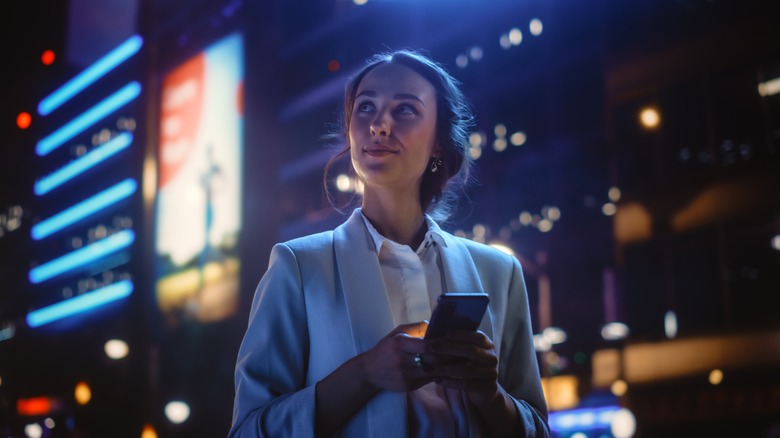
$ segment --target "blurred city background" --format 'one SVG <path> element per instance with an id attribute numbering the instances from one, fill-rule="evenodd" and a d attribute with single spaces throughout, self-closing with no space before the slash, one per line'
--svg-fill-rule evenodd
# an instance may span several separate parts
<path id="1" fill-rule="evenodd" d="M 374 53 L 403 48 L 420 50 L 444 64 L 462 84 L 478 116 L 469 151 L 475 160 L 474 181 L 445 230 L 512 252 L 523 263 L 531 304 L 536 348 L 554 436 L 570 438 L 635 437 L 779 437 L 780 428 L 780 2 L 751 0 L 31 0 L 3 3 L 0 141 L 0 433 L 4 437 L 225 437 L 232 415 L 233 369 L 254 289 L 266 268 L 272 243 L 336 226 L 347 217 L 332 208 L 322 187 L 324 163 L 344 144 L 339 135 L 345 81 Z M 346 203 L 360 188 L 340 165 L 326 179 L 336 202 Z"/>

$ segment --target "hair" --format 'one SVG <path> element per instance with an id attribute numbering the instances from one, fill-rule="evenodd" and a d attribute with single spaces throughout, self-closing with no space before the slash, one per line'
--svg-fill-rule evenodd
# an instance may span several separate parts
<path id="1" fill-rule="evenodd" d="M 327 183 L 327 176 L 332 166 L 342 157 L 349 154 L 350 148 L 348 135 L 356 93 L 363 78 L 373 69 L 383 64 L 395 64 L 404 66 L 414 71 L 432 84 L 436 91 L 437 106 L 436 141 L 440 149 L 440 159 L 443 164 L 436 173 L 426 170 L 422 177 L 420 192 L 420 203 L 423 211 L 438 220 L 447 220 L 454 211 L 458 198 L 458 193 L 463 190 L 469 181 L 471 162 L 469 151 L 469 133 L 474 124 L 474 119 L 471 107 L 460 88 L 461 83 L 454 78 L 437 62 L 415 51 L 403 50 L 388 53 L 378 54 L 367 60 L 367 64 L 353 77 L 347 82 L 345 90 L 343 135 L 347 143 L 345 147 L 329 160 L 325 168 L 323 182 L 328 198 L 332 201 Z M 356 175 L 350 160 L 349 169 L 350 173 Z"/>

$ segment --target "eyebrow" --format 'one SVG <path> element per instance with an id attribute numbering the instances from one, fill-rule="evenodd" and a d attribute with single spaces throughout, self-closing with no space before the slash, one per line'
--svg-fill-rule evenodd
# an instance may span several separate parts
<path id="1" fill-rule="evenodd" d="M 393 98 L 397 100 L 414 100 L 418 102 L 424 106 L 424 102 L 417 96 L 413 94 L 409 93 L 398 93 L 394 95 L 393 94 Z M 364 90 L 355 97 L 357 98 L 363 96 L 374 97 L 378 96 L 376 92 L 372 90 Z"/>

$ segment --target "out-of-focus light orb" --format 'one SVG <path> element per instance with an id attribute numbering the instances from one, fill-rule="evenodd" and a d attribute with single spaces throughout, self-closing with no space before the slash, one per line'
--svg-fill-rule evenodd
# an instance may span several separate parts
<path id="1" fill-rule="evenodd" d="M 74 392 L 74 397 L 77 403 L 81 405 L 85 405 L 90 402 L 92 394 L 91 393 L 91 389 L 86 382 L 79 382 L 76 386 Z"/>
<path id="2" fill-rule="evenodd" d="M 339 174 L 336 179 L 336 185 L 338 190 L 342 192 L 346 192 L 350 190 L 351 186 L 352 186 L 351 179 L 348 175 L 344 174 Z"/>
<path id="3" fill-rule="evenodd" d="M 367 3 L 369 1 L 367 0 L 353 0 L 354 4 L 359 5 L 363 5 Z"/>
<path id="4" fill-rule="evenodd" d="M 105 353 L 109 358 L 117 360 L 124 358 L 128 355 L 129 351 L 129 346 L 125 341 L 117 339 L 111 339 L 105 343 L 104 348 Z"/>
<path id="5" fill-rule="evenodd" d="M 499 40 L 500 45 L 504 50 L 511 48 L 512 44 L 511 42 L 508 34 L 502 34 Z"/>
<path id="6" fill-rule="evenodd" d="M 551 220 L 547 219 L 541 219 L 537 225 L 537 227 L 539 231 L 544 233 L 549 232 L 553 228 L 553 224 Z"/>
<path id="7" fill-rule="evenodd" d="M 469 136 L 469 142 L 471 146 L 476 147 L 481 147 L 484 141 L 483 139 L 483 135 L 479 132 L 472 132 Z"/>
<path id="8" fill-rule="evenodd" d="M 497 137 L 502 138 L 506 137 L 507 129 L 505 125 L 501 123 L 495 125 L 494 129 L 494 133 Z"/>
<path id="9" fill-rule="evenodd" d="M 636 419 L 633 413 L 628 409 L 622 408 L 614 413 L 610 427 L 610 429 L 615 438 L 629 438 L 633 437 L 636 431 Z"/>
<path id="10" fill-rule="evenodd" d="M 678 324 L 676 314 L 675 312 L 670 310 L 665 313 L 664 320 L 664 324 L 665 334 L 667 338 L 672 339 L 676 337 L 678 329 Z"/>
<path id="11" fill-rule="evenodd" d="M 534 347 L 537 352 L 545 352 L 549 351 L 552 347 L 551 343 L 541 334 L 533 334 Z"/>
<path id="12" fill-rule="evenodd" d="M 602 213 L 607 216 L 613 216 L 617 211 L 617 206 L 614 204 L 610 202 L 611 203 L 607 203 L 602 206 Z"/>
<path id="13" fill-rule="evenodd" d="M 156 431 L 151 425 L 148 424 L 143 427 L 141 435 L 141 438 L 158 438 Z"/>
<path id="14" fill-rule="evenodd" d="M 577 432 L 577 433 L 572 434 L 570 438 L 587 438 L 589 437 L 585 434 L 581 432 Z"/>
<path id="15" fill-rule="evenodd" d="M 560 209 L 556 207 L 553 206 L 548 208 L 547 213 L 547 218 L 552 221 L 556 221 L 560 219 L 561 215 Z"/>
<path id="16" fill-rule="evenodd" d="M 521 212 L 518 219 L 521 224 L 526 226 L 531 224 L 532 222 L 532 216 L 529 212 L 525 211 Z"/>
<path id="17" fill-rule="evenodd" d="M 50 50 L 46 50 L 42 53 L 41 58 L 41 62 L 45 65 L 52 65 L 55 60 L 56 56 L 54 51 Z"/>
<path id="18" fill-rule="evenodd" d="M 478 46 L 473 46 L 469 51 L 469 55 L 473 60 L 478 61 L 482 59 L 483 55 L 483 50 Z"/>
<path id="19" fill-rule="evenodd" d="M 54 420 L 51 418 L 46 418 L 44 421 L 44 426 L 48 428 L 48 429 L 52 429 L 54 428 L 56 424 Z"/>
<path id="20" fill-rule="evenodd" d="M 562 329 L 558 327 L 547 327 L 542 331 L 542 335 L 551 345 L 555 345 L 560 344 L 566 341 L 567 337 L 567 333 Z"/>
<path id="21" fill-rule="evenodd" d="M 525 133 L 521 131 L 520 131 L 513 133 L 511 137 L 510 138 L 510 142 L 515 146 L 521 146 L 526 143 L 527 139 L 527 137 Z"/>
<path id="22" fill-rule="evenodd" d="M 537 18 L 535 18 L 530 21 L 529 25 L 529 29 L 530 33 L 534 36 L 538 36 L 542 33 L 543 29 L 543 25 L 541 21 Z"/>
<path id="23" fill-rule="evenodd" d="M 614 396 L 620 397 L 626 394 L 628 387 L 627 383 L 623 379 L 619 379 L 611 384 L 610 390 Z"/>
<path id="24" fill-rule="evenodd" d="M 615 202 L 619 201 L 622 195 L 621 190 L 617 187 L 611 187 L 608 192 L 608 196 L 611 201 Z"/>
<path id="25" fill-rule="evenodd" d="M 508 33 L 510 43 L 515 46 L 521 44 L 523 38 L 522 31 L 518 28 L 514 28 L 510 30 L 509 35 Z"/>
<path id="26" fill-rule="evenodd" d="M 489 246 L 493 247 L 509 255 L 514 256 L 514 252 L 511 248 L 504 244 L 499 242 L 491 242 L 493 243 L 489 243 Z"/>
<path id="27" fill-rule="evenodd" d="M 507 149 L 507 142 L 505 138 L 496 138 L 493 143 L 493 149 L 498 152 L 501 152 Z"/>
<path id="28" fill-rule="evenodd" d="M 724 378 L 723 372 L 719 369 L 713 369 L 710 373 L 708 379 L 710 384 L 714 385 L 718 385 L 719 384 L 723 381 L 723 376 Z"/>
<path id="29" fill-rule="evenodd" d="M 475 224 L 472 229 L 472 232 L 474 236 L 479 236 L 484 237 L 486 233 L 486 228 L 484 225 L 480 224 Z"/>
<path id="30" fill-rule="evenodd" d="M 640 113 L 640 121 L 643 126 L 648 129 L 653 129 L 658 127 L 660 123 L 660 115 L 658 111 L 654 108 L 649 107 L 641 110 Z"/>
<path id="31" fill-rule="evenodd" d="M 459 54 L 456 58 L 456 65 L 461 68 L 465 68 L 468 65 L 469 59 L 465 54 Z"/>
<path id="32" fill-rule="evenodd" d="M 475 160 L 479 159 L 482 153 L 482 152 L 481 148 L 477 147 L 471 147 L 469 150 L 470 155 L 473 160 Z"/>
<path id="33" fill-rule="evenodd" d="M 772 247 L 776 250 L 780 251 L 780 235 L 777 235 L 773 237 L 772 242 Z"/>
<path id="34" fill-rule="evenodd" d="M 17 122 L 17 127 L 21 129 L 26 129 L 30 127 L 32 119 L 30 113 L 26 112 L 20 112 L 17 117 L 16 124 Z"/>
<path id="35" fill-rule="evenodd" d="M 621 322 L 611 322 L 603 326 L 601 332 L 602 338 L 606 340 L 618 340 L 626 338 L 629 334 L 629 329 L 627 325 Z"/>
<path id="36" fill-rule="evenodd" d="M 164 409 L 165 415 L 172 423 L 177 424 L 181 424 L 189 418 L 190 414 L 190 408 L 188 404 L 184 402 L 180 401 L 172 401 L 167 403 Z"/>
<path id="37" fill-rule="evenodd" d="M 24 431 L 25 435 L 29 438 L 39 438 L 43 435 L 43 430 L 40 424 L 36 423 L 32 423 L 25 426 Z"/>

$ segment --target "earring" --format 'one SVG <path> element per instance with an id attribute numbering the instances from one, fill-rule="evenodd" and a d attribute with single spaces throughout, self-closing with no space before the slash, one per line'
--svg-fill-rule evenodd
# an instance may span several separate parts
<path id="1" fill-rule="evenodd" d="M 437 173 L 439 169 L 443 164 L 442 160 L 439 158 L 434 158 L 431 162 L 430 169 L 431 173 Z"/>

